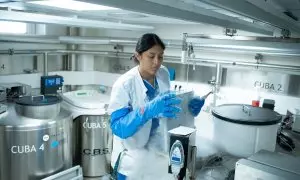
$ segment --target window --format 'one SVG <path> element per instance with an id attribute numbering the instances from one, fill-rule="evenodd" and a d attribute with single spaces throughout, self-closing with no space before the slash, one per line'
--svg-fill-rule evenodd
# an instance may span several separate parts
<path id="1" fill-rule="evenodd" d="M 2 21 L 0 21 L 0 33 L 8 33 L 21 34 L 25 34 L 27 31 L 27 25 L 26 23 L 18 22 Z"/>

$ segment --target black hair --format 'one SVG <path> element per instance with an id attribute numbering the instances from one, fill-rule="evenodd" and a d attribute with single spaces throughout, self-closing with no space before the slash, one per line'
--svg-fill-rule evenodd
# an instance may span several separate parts
<path id="1" fill-rule="evenodd" d="M 143 35 L 142 35 L 139 39 L 136 45 L 135 52 L 141 55 L 144 52 L 150 49 L 154 46 L 157 45 L 161 46 L 162 49 L 165 50 L 165 45 L 160 38 L 156 34 L 152 33 L 147 33 Z M 134 55 L 130 58 L 132 59 L 136 62 L 135 63 L 139 64 L 139 62 L 135 55 Z"/>

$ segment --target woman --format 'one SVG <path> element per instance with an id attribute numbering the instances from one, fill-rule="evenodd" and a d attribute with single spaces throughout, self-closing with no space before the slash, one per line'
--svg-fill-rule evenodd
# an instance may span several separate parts
<path id="1" fill-rule="evenodd" d="M 124 74 L 117 80 L 113 86 L 110 103 L 111 115 L 111 128 L 114 135 L 112 158 L 112 164 L 117 173 L 117 179 L 122 180 L 135 179 L 139 180 L 144 179 L 165 179 L 172 178 L 167 171 L 168 161 L 167 156 L 163 157 L 158 153 L 160 148 L 160 138 L 158 129 L 159 125 L 159 118 L 166 118 L 173 119 L 181 110 L 178 106 L 181 101 L 174 93 L 169 92 L 170 86 L 169 74 L 167 69 L 161 65 L 163 61 L 163 57 L 165 45 L 157 35 L 148 33 L 142 36 L 139 40 L 136 46 L 136 52 L 133 58 L 138 65 Z M 191 113 L 196 117 L 199 113 L 205 101 L 199 98 L 194 98 L 189 105 Z"/>

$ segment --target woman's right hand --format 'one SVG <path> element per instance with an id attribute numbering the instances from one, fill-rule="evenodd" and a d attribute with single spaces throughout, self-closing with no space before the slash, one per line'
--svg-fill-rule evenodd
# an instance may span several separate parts
<path id="1" fill-rule="evenodd" d="M 166 92 L 168 93 L 164 93 L 158 96 L 148 103 L 146 105 L 144 111 L 145 114 L 147 119 L 155 118 L 156 117 L 175 118 L 177 113 L 178 113 L 182 110 L 178 106 L 176 106 L 180 104 L 182 100 L 180 98 L 176 97 L 176 94 L 172 92 Z"/>

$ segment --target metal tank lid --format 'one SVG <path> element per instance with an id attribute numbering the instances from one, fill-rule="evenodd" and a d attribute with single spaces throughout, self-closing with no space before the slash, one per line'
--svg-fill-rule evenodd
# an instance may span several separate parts
<path id="1" fill-rule="evenodd" d="M 74 106 L 81 108 L 90 109 L 105 109 L 107 106 L 109 102 L 110 96 L 105 94 L 102 94 L 95 90 L 75 90 L 77 91 L 72 91 L 64 93 L 62 95 L 63 100 L 69 103 Z"/>
<path id="2" fill-rule="evenodd" d="M 7 107 L 7 111 L 0 114 L 0 135 L 2 131 L 3 130 L 19 131 L 24 130 L 34 130 L 48 128 L 56 126 L 56 122 L 71 117 L 71 113 L 63 109 L 61 109 L 61 110 L 58 116 L 57 116 L 53 119 L 35 119 L 22 116 L 18 115 L 15 109 L 15 104 L 13 103 L 7 103 L 5 104 Z"/>
<path id="3" fill-rule="evenodd" d="M 212 112 L 212 115 L 217 118 L 225 121 L 238 124 L 251 125 L 271 125 L 279 123 L 281 121 L 282 117 L 280 114 L 272 110 L 264 108 L 256 107 L 250 106 L 252 105 L 240 104 L 226 104 L 215 107 Z"/>
<path id="4" fill-rule="evenodd" d="M 43 106 L 56 104 L 61 102 L 62 100 L 59 96 L 51 95 L 40 95 L 38 96 L 24 96 L 20 97 L 17 99 L 15 101 L 16 104 L 27 106 Z"/>

